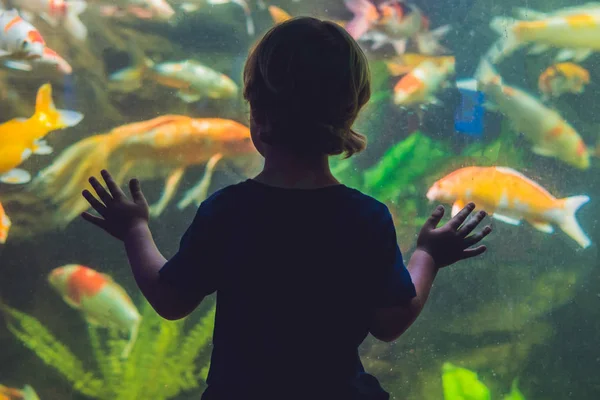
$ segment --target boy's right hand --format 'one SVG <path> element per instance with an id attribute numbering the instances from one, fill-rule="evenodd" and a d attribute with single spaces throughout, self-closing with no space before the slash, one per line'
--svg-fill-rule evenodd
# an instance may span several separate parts
<path id="1" fill-rule="evenodd" d="M 470 203 L 464 208 L 446 224 L 439 228 L 437 226 L 444 214 L 444 206 L 438 206 L 424 225 L 421 230 L 417 240 L 417 248 L 429 254 L 435 262 L 437 267 L 440 268 L 447 266 L 464 259 L 477 256 L 483 253 L 488 249 L 483 244 L 475 248 L 468 248 L 479 242 L 491 232 L 492 228 L 488 225 L 481 232 L 468 236 L 477 227 L 487 214 L 483 211 L 479 211 L 473 218 L 463 225 L 464 222 L 475 208 L 474 203 Z"/>

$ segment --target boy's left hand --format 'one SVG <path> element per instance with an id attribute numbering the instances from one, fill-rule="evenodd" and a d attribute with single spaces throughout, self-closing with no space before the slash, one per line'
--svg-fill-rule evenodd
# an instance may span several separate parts
<path id="1" fill-rule="evenodd" d="M 96 192 L 98 200 L 93 194 L 87 190 L 82 191 L 83 196 L 102 218 L 93 215 L 87 212 L 82 213 L 83 219 L 103 229 L 110 234 L 120 240 L 124 240 L 130 231 L 141 225 L 147 225 L 149 217 L 149 207 L 140 187 L 140 182 L 136 179 L 132 179 L 129 184 L 132 200 L 128 199 L 124 192 L 120 189 L 106 169 L 101 174 L 106 184 L 108 192 L 103 186 L 94 176 L 90 177 L 89 182 Z"/>

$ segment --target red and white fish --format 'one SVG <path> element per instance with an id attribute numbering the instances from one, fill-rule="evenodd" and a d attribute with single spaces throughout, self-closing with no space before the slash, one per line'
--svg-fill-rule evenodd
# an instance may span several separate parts
<path id="1" fill-rule="evenodd" d="M 84 0 L 12 0 L 11 4 L 20 10 L 22 16 L 32 22 L 35 15 L 38 16 L 50 25 L 55 28 L 60 26 L 68 32 L 73 37 L 81 41 L 85 40 L 87 36 L 87 29 L 78 16 L 86 10 L 87 4 Z"/>
<path id="2" fill-rule="evenodd" d="M 42 57 L 46 43 L 42 36 L 36 28 L 28 22 L 22 19 L 16 10 L 0 10 L 0 58 L 17 59 L 36 59 Z"/>
<path id="3" fill-rule="evenodd" d="M 0 204 L 0 244 L 5 244 L 7 240 L 9 230 L 10 230 L 12 224 L 3 207 L 1 203 Z"/>
<path id="4" fill-rule="evenodd" d="M 394 88 L 394 104 L 402 106 L 408 106 L 439 103 L 435 95 L 444 85 L 448 83 L 448 78 L 455 73 L 455 62 L 454 57 L 447 57 L 436 62 L 429 60 L 425 60 L 419 64 L 407 74 L 402 77 L 397 83 Z"/>
<path id="5" fill-rule="evenodd" d="M 483 59 L 476 74 L 476 81 L 461 81 L 457 83 L 459 87 L 482 91 L 486 94 L 487 106 L 498 110 L 510 121 L 515 132 L 520 132 L 532 145 L 532 151 L 539 155 L 558 159 L 570 165 L 583 170 L 588 169 L 590 165 L 590 155 L 586 145 L 575 129 L 555 110 L 545 105 L 537 98 L 520 89 L 505 84 L 500 76 L 489 62 Z"/>
<path id="6" fill-rule="evenodd" d="M 74 308 L 81 310 L 85 318 L 89 323 L 105 327 L 113 327 L 130 332 L 129 342 L 123 350 L 122 357 L 128 357 L 137 337 L 141 317 L 137 309 L 129 296 L 121 286 L 114 282 L 110 276 L 96 271 L 86 266 L 71 264 L 54 269 L 49 275 L 48 279 L 50 284 L 54 287 L 67 303 Z"/>
<path id="7" fill-rule="evenodd" d="M 442 26 L 430 32 L 429 27 L 429 21 L 417 6 L 401 0 L 392 0 L 386 1 L 376 6 L 368 0 L 345 0 L 346 7 L 354 14 L 354 18 L 346 25 L 346 29 L 355 40 L 364 39 L 371 40 L 375 43 L 372 48 L 376 49 L 389 42 L 393 45 L 399 55 L 404 53 L 409 40 L 415 40 L 420 53 L 427 54 L 433 54 L 446 51 L 438 42 L 449 30 L 450 26 Z"/>
<path id="8" fill-rule="evenodd" d="M 583 248 L 591 246 L 591 241 L 583 231 L 575 218 L 575 214 L 580 207 L 588 202 L 590 198 L 584 195 L 558 199 L 550 194 L 546 189 L 517 171 L 509 168 L 497 167 L 468 167 L 459 169 L 435 182 L 426 195 L 430 201 L 440 201 L 453 204 L 452 211 L 452 216 L 456 215 L 467 203 L 472 202 L 488 213 L 494 218 L 513 225 L 519 225 L 524 219 L 539 231 L 550 234 L 554 231 L 553 225 L 557 225 Z"/>

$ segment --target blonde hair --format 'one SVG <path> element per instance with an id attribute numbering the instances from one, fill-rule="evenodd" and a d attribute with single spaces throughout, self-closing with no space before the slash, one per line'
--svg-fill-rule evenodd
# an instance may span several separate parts
<path id="1" fill-rule="evenodd" d="M 272 146 L 284 146 L 295 152 L 335 155 L 343 153 L 348 157 L 366 148 L 366 137 L 351 129 L 360 110 L 370 99 L 370 74 L 366 56 L 351 36 L 337 24 L 308 17 L 298 17 L 285 22 L 272 28 L 252 50 L 244 68 L 244 98 L 249 102 L 252 118 L 258 128 L 260 140 Z"/>

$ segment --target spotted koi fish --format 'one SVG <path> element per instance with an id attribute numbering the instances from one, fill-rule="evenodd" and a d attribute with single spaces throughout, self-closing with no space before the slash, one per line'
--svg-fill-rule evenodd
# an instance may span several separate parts
<path id="1" fill-rule="evenodd" d="M 590 198 L 584 195 L 558 199 L 541 186 L 517 171 L 509 168 L 497 167 L 466 167 L 455 171 L 435 182 L 425 195 L 431 201 L 440 201 L 453 204 L 452 211 L 452 216 L 456 215 L 468 202 L 473 202 L 479 207 L 484 210 L 494 218 L 513 225 L 519 225 L 524 219 L 538 230 L 549 234 L 554 232 L 553 225 L 557 225 L 583 248 L 591 246 L 591 241 L 583 231 L 575 218 L 575 214 L 580 207 L 588 202 Z"/>
<path id="2" fill-rule="evenodd" d="M 72 307 L 81 311 L 88 322 L 92 324 L 104 327 L 113 327 L 130 332 L 129 341 L 122 354 L 124 358 L 128 356 L 135 343 L 141 318 L 140 314 L 131 299 L 122 287 L 113 281 L 110 276 L 98 272 L 86 266 L 71 264 L 54 269 L 49 275 L 48 280 L 51 285 L 63 298 L 66 303 Z"/>
<path id="3" fill-rule="evenodd" d="M 25 59 L 34 59 L 42 57 L 46 43 L 42 36 L 36 28 L 28 22 L 22 19 L 16 10 L 0 10 L 0 58 Z"/>
<path id="4" fill-rule="evenodd" d="M 438 62 L 427 60 L 422 62 L 400 79 L 394 87 L 394 104 L 402 106 L 411 106 L 432 103 L 434 104 L 439 102 L 435 95 L 447 82 L 449 77 L 454 74 L 455 68 L 454 57 L 448 57 Z"/>

